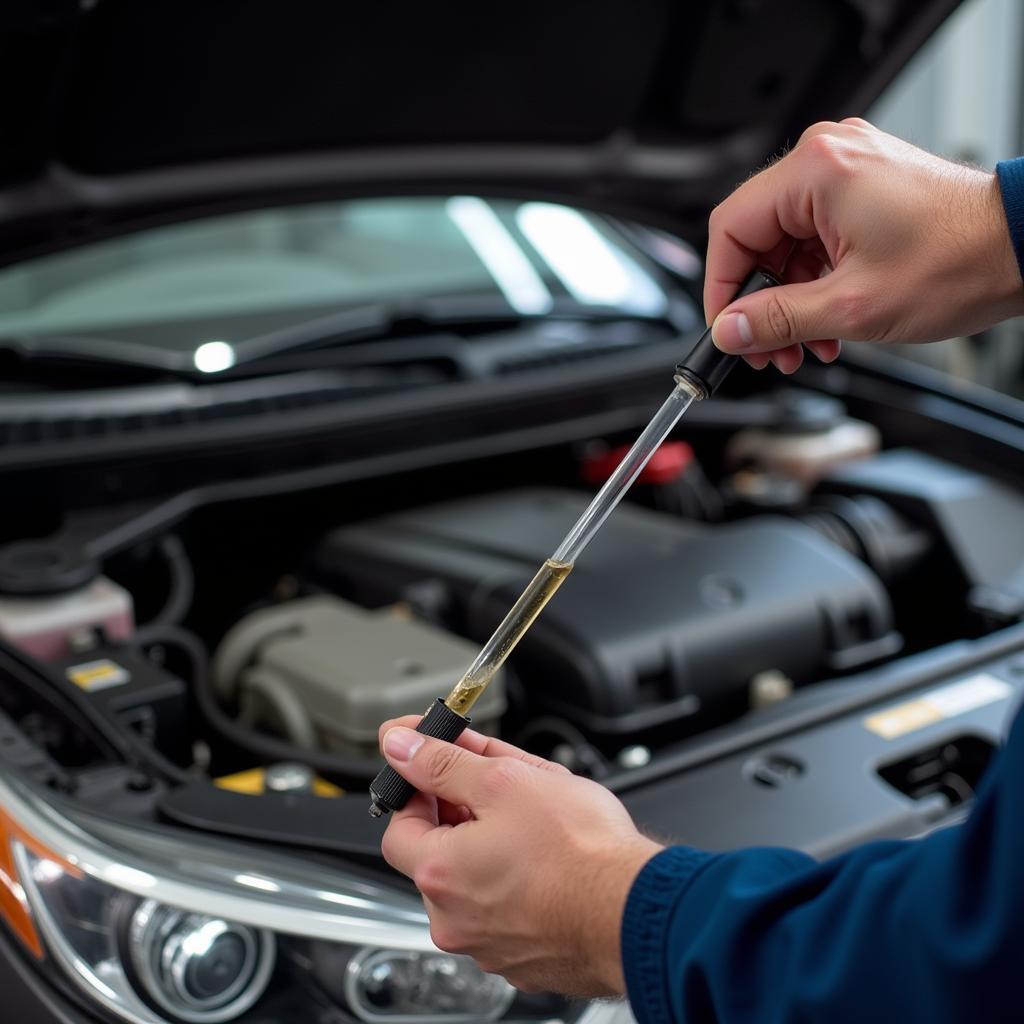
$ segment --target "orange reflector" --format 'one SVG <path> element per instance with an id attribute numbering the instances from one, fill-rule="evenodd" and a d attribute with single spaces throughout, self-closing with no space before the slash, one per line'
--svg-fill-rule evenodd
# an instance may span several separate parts
<path id="1" fill-rule="evenodd" d="M 0 915 L 23 943 L 38 960 L 43 958 L 42 944 L 33 922 L 25 891 L 19 879 L 14 860 L 13 841 L 16 840 L 40 857 L 54 861 L 66 872 L 78 878 L 82 877 L 81 871 L 49 850 L 25 831 L 0 808 Z"/>

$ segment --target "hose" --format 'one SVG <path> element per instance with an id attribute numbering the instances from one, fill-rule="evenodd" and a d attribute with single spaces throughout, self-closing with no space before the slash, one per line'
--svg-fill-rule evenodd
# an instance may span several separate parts
<path id="1" fill-rule="evenodd" d="M 163 606 L 146 625 L 169 624 L 181 623 L 191 606 L 194 594 L 194 573 L 183 544 L 177 536 L 167 535 L 160 539 L 158 549 L 165 559 L 169 576 L 169 593 Z"/>
<path id="2" fill-rule="evenodd" d="M 515 739 L 515 745 L 528 749 L 527 745 L 538 736 L 552 736 L 561 740 L 571 748 L 581 768 L 592 778 L 603 778 L 609 774 L 608 762 L 587 739 L 579 729 L 567 720 L 553 716 L 547 716 L 538 719 L 520 730 Z"/>

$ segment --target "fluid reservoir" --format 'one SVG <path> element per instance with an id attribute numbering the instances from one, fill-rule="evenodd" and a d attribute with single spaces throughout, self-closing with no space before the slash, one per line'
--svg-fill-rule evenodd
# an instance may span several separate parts
<path id="1" fill-rule="evenodd" d="M 88 631 L 101 630 L 108 641 L 125 640 L 132 634 L 134 619 L 133 601 L 128 591 L 110 579 L 100 575 L 83 587 L 61 594 L 38 596 L 0 596 L 0 638 L 30 655 L 44 661 L 52 661 L 70 655 L 74 648 L 74 638 Z"/>
<path id="2" fill-rule="evenodd" d="M 838 465 L 878 453 L 881 445 L 880 433 L 871 424 L 848 417 L 842 403 L 828 397 L 795 390 L 781 393 L 777 398 L 779 419 L 769 426 L 748 428 L 740 431 L 731 439 L 726 451 L 727 462 L 733 466 L 753 466 L 768 473 L 812 484 Z"/>

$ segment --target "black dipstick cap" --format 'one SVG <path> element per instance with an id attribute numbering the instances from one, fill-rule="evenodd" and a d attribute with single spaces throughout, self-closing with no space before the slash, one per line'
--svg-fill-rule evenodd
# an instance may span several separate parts
<path id="1" fill-rule="evenodd" d="M 379 817 L 390 811 L 403 809 L 415 792 L 415 788 L 388 764 L 376 777 L 370 785 L 371 805 L 369 814 L 374 817 Z M 420 721 L 416 731 L 422 734 L 453 743 L 470 723 L 470 719 L 453 711 L 444 703 L 444 699 L 439 697 Z"/>
<path id="2" fill-rule="evenodd" d="M 702 335 L 686 358 L 676 366 L 676 376 L 684 378 L 703 392 L 700 397 L 707 398 L 716 392 L 734 366 L 739 361 L 739 357 L 725 354 L 713 344 L 710 326 Z M 758 269 L 748 277 L 732 301 L 780 283 L 770 272 Z"/>

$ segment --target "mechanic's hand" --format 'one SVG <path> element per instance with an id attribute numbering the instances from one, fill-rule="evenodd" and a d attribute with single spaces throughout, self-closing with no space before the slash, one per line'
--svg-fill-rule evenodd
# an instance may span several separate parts
<path id="1" fill-rule="evenodd" d="M 803 360 L 802 342 L 827 363 L 839 354 L 839 338 L 883 342 L 921 342 L 974 333 L 1024 311 L 1024 289 L 1014 256 L 995 174 L 943 160 L 881 131 L 859 118 L 820 123 L 806 130 L 792 152 L 745 183 L 715 209 L 710 217 L 704 305 L 716 345 L 725 352 L 742 355 L 757 369 L 771 361 L 786 374 L 795 371 Z M 750 271 L 760 263 L 782 274 L 783 285 L 726 305 Z"/>
<path id="2" fill-rule="evenodd" d="M 572 775 L 564 768 L 503 742 L 468 730 L 456 746 L 412 732 L 419 719 L 410 716 L 381 726 L 382 749 L 390 764 L 420 791 L 403 811 L 395 813 L 384 835 L 381 848 L 388 863 L 412 879 L 425 899 L 434 943 L 443 950 L 471 955 L 484 970 L 505 976 L 511 983 L 527 991 L 549 990 L 577 996 L 613 995 L 624 992 L 619 933 L 627 893 L 644 863 L 662 847 L 638 833 L 622 804 L 601 785 Z"/>

